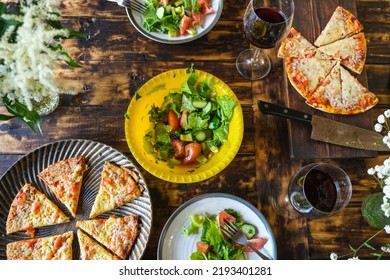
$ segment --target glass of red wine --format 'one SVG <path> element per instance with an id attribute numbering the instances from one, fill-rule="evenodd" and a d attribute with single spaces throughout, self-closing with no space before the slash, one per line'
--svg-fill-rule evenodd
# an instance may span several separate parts
<path id="1" fill-rule="evenodd" d="M 293 217 L 304 216 L 309 219 L 318 219 L 331 216 L 341 211 L 349 203 L 352 193 L 352 185 L 349 176 L 340 168 L 332 164 L 320 163 L 313 163 L 315 164 L 306 165 L 293 175 L 289 183 L 288 190 L 288 199 L 292 207 L 298 213 Z"/>
<path id="2" fill-rule="evenodd" d="M 275 47 L 277 43 L 284 39 L 291 27 L 294 13 L 294 4 L 293 0 L 251 0 L 246 9 L 243 20 L 245 36 L 255 48 L 248 49 L 239 54 L 236 60 L 237 69 L 242 76 L 250 80 L 257 80 L 267 76 L 271 69 L 271 62 L 269 57 L 260 49 L 270 49 Z"/>

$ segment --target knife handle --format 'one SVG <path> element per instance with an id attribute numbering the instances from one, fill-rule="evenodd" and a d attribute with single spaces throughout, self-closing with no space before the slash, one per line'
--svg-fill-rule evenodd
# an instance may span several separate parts
<path id="1" fill-rule="evenodd" d="M 311 123 L 312 119 L 312 115 L 303 112 L 288 108 L 284 107 L 264 101 L 258 100 L 258 106 L 261 112 L 265 114 L 269 114 L 278 116 L 290 119 L 292 119 L 305 122 L 307 123 Z"/>

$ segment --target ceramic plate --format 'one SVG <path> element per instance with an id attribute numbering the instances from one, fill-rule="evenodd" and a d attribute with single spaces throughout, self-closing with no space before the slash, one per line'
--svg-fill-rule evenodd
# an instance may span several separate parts
<path id="1" fill-rule="evenodd" d="M 218 95 L 228 95 L 236 101 L 237 105 L 234 110 L 233 116 L 230 122 L 229 130 L 228 141 L 221 146 L 220 151 L 213 156 L 209 161 L 204 164 L 195 167 L 192 165 L 180 165 L 173 168 L 169 167 L 167 163 L 163 161 L 157 161 L 154 156 L 145 152 L 144 145 L 144 137 L 151 124 L 149 120 L 149 111 L 153 104 L 158 107 L 163 103 L 164 98 L 168 93 L 170 89 L 178 89 L 187 79 L 189 74 L 183 69 L 176 69 L 159 74 L 144 84 L 137 92 L 131 101 L 127 111 L 127 118 L 125 122 L 125 130 L 127 142 L 134 157 L 142 167 L 153 175 L 159 178 L 170 182 L 181 183 L 189 183 L 198 182 L 209 178 L 215 175 L 224 169 L 233 159 L 237 153 L 241 145 L 244 127 L 242 110 L 239 101 L 231 89 L 222 81 L 216 77 L 206 72 L 195 70 L 199 76 L 199 81 L 203 81 L 210 78 Z"/>
<path id="2" fill-rule="evenodd" d="M 129 19 L 133 26 L 142 34 L 146 37 L 150 39 L 161 43 L 172 44 L 177 44 L 186 43 L 197 39 L 203 36 L 209 32 L 215 25 L 219 19 L 222 12 L 223 6 L 223 0 L 212 0 L 212 6 L 215 12 L 213 14 L 207 15 L 205 19 L 205 23 L 197 28 L 198 33 L 195 35 L 188 35 L 182 36 L 172 37 L 167 34 L 160 33 L 156 32 L 150 32 L 143 27 L 143 21 L 142 16 L 138 13 L 125 8 Z M 137 1 L 143 2 L 143 0 L 139 0 Z"/>
<path id="3" fill-rule="evenodd" d="M 76 217 L 71 219 L 69 223 L 62 224 L 40 228 L 36 232 L 36 237 L 41 237 L 59 234 L 72 230 L 76 235 L 76 229 L 75 225 L 77 220 L 81 220 L 88 219 L 93 203 L 98 191 L 101 177 L 101 172 L 105 161 L 109 161 L 118 165 L 130 168 L 137 172 L 140 176 L 140 183 L 145 189 L 141 197 L 114 210 L 98 217 L 107 218 L 111 215 L 124 216 L 130 214 L 136 214 L 140 216 L 142 223 L 141 231 L 128 258 L 131 259 L 141 259 L 148 241 L 152 225 L 152 209 L 150 195 L 145 181 L 142 175 L 128 158 L 113 148 L 104 144 L 87 140 L 66 140 L 53 143 L 43 146 L 24 156 L 9 169 L 0 180 L 0 259 L 6 259 L 6 245 L 10 242 L 29 238 L 24 232 L 20 232 L 6 235 L 6 221 L 11 204 L 14 198 L 22 186 L 26 183 L 30 183 L 40 191 L 44 193 L 64 211 L 64 213 L 71 217 L 70 213 L 64 206 L 37 176 L 38 173 L 51 164 L 66 158 L 84 155 L 89 169 L 84 173 L 83 186 L 81 193 Z M 73 245 L 73 259 L 79 259 L 79 249 L 76 236 Z"/>
<path id="4" fill-rule="evenodd" d="M 275 239 L 272 231 L 264 216 L 253 205 L 238 197 L 227 194 L 216 193 L 198 196 L 188 201 L 177 209 L 171 216 L 166 223 L 160 236 L 157 255 L 158 259 L 163 260 L 189 260 L 191 255 L 196 249 L 196 243 L 200 238 L 200 234 L 188 236 L 181 234 L 182 226 L 190 226 L 189 216 L 192 214 L 201 214 L 205 212 L 209 214 L 217 214 L 222 210 L 228 208 L 234 209 L 243 215 L 245 221 L 256 226 L 259 232 L 258 236 L 269 239 L 268 240 L 261 252 L 277 260 L 277 252 Z M 255 252 L 245 253 L 246 260 L 255 260 L 260 258 Z"/>

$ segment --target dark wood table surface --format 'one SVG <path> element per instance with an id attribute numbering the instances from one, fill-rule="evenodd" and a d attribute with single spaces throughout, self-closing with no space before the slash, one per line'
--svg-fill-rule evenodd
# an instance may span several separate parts
<path id="1" fill-rule="evenodd" d="M 156 259 L 157 245 L 162 228 L 169 217 L 178 207 L 190 199 L 201 194 L 217 192 L 233 194 L 246 200 L 257 207 L 267 219 L 276 238 L 279 259 L 329 259 L 330 252 L 348 253 L 348 244 L 357 246 L 378 230 L 365 223 L 360 211 L 361 203 L 369 194 L 377 190 L 376 180 L 367 173 L 367 169 L 383 162 L 389 154 L 380 153 L 374 157 L 357 157 L 330 159 L 317 158 L 291 159 L 288 129 L 288 121 L 260 114 L 256 105 L 258 99 L 285 104 L 288 84 L 284 74 L 281 59 L 276 58 L 276 49 L 267 51 L 271 56 L 273 64 L 272 72 L 263 80 L 251 82 L 242 78 L 236 70 L 235 59 L 240 52 L 249 47 L 243 32 L 242 18 L 246 5 L 245 1 L 225 0 L 222 15 L 215 27 L 206 35 L 195 41 L 183 44 L 170 45 L 154 42 L 137 32 L 128 20 L 125 10 L 114 3 L 102 0 L 89 0 L 77 1 L 63 0 L 62 4 L 64 24 L 90 34 L 90 40 L 69 40 L 64 44 L 68 51 L 84 68 L 78 69 L 62 66 L 57 70 L 58 82 L 64 87 L 77 90 L 78 96 L 62 95 L 58 108 L 52 114 L 43 117 L 43 135 L 33 133 L 17 119 L 0 123 L 0 177 L 22 156 L 44 144 L 63 139 L 89 139 L 105 143 L 124 153 L 140 168 L 150 190 L 153 207 L 153 230 L 143 259 Z M 244 115 L 245 129 L 244 138 L 239 152 L 229 166 L 217 175 L 205 181 L 191 184 L 175 184 L 158 179 L 141 168 L 132 156 L 126 142 L 124 128 L 124 114 L 135 91 L 153 76 L 168 70 L 187 67 L 193 62 L 196 68 L 214 74 L 230 86 L 240 100 Z M 373 126 L 377 116 L 390 107 L 390 1 L 359 0 L 355 2 L 348 0 L 296 0 L 297 7 L 293 26 L 308 23 L 313 33 L 321 29 L 337 5 L 352 7 L 363 25 L 368 44 L 368 53 L 363 80 L 380 99 L 379 104 L 369 112 Z M 286 187 L 289 179 L 295 171 L 305 164 L 322 161 L 334 163 L 343 168 L 349 175 L 353 184 L 353 194 L 349 205 L 339 214 L 324 220 L 288 219 L 278 214 L 273 205 L 272 195 L 275 189 Z M 389 238 L 383 235 L 372 242 L 374 246 L 390 243 Z M 359 255 L 363 258 L 371 258 L 368 250 Z M 314 34 L 303 33 L 306 37 Z"/>

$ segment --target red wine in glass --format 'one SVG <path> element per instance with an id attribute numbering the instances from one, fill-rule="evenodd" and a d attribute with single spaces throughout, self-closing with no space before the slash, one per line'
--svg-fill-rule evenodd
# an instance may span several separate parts
<path id="1" fill-rule="evenodd" d="M 257 20 L 248 20 L 245 25 L 244 28 L 245 33 L 249 41 L 254 45 L 260 48 L 267 49 L 274 48 L 280 37 L 285 34 L 287 27 L 287 17 L 280 11 L 268 7 L 264 8 L 257 8 L 254 10 Z"/>
<path id="2" fill-rule="evenodd" d="M 305 178 L 303 189 L 306 197 L 310 204 L 317 209 L 324 212 L 331 212 L 335 206 L 337 198 L 337 189 L 331 176 L 328 174 L 320 170 L 314 168 L 308 172 Z"/>

